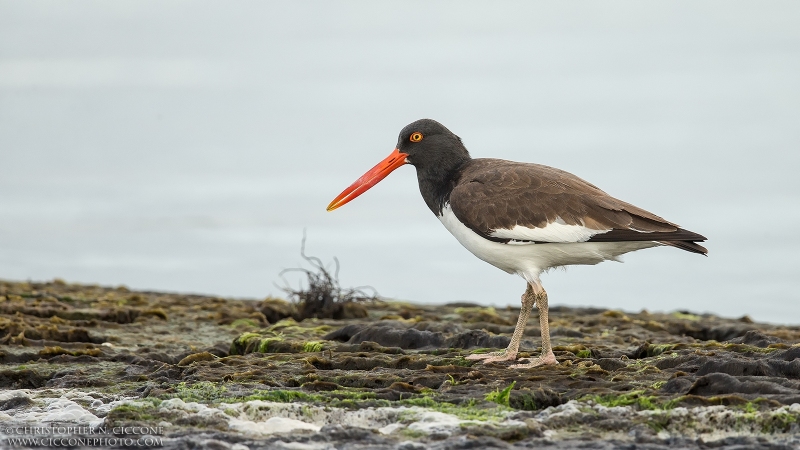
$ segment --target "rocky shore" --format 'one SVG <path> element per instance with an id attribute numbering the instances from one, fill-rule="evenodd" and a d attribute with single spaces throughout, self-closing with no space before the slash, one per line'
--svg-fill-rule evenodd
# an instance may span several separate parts
<path id="1" fill-rule="evenodd" d="M 76 439 L 74 447 L 95 447 L 88 439 L 102 437 L 109 446 L 149 446 L 174 449 L 324 449 L 589 448 L 593 449 L 732 448 L 799 449 L 800 436 L 800 327 L 755 323 L 747 317 L 729 319 L 686 312 L 658 313 L 559 307 L 551 308 L 551 327 L 558 365 L 527 370 L 511 370 L 507 364 L 482 365 L 465 359 L 467 354 L 506 347 L 518 313 L 516 308 L 496 309 L 473 304 L 425 305 L 385 301 L 345 304 L 334 319 L 299 319 L 296 306 L 281 299 L 243 300 L 70 284 L 58 280 L 48 283 L 0 282 L 0 447 L 36 446 L 15 439 L 34 437 L 36 426 L 53 436 Z M 523 357 L 538 354 L 540 329 L 530 325 L 522 345 Z"/>

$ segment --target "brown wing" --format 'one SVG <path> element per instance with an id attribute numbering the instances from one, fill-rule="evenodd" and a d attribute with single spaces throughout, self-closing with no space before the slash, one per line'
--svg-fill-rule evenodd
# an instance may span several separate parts
<path id="1" fill-rule="evenodd" d="M 687 250 L 705 254 L 707 250 L 693 242 L 706 240 L 703 236 L 684 229 L 654 214 L 610 196 L 595 186 L 570 173 L 546 166 L 492 159 L 475 159 L 463 171 L 450 196 L 450 205 L 457 218 L 478 234 L 494 241 L 509 241 L 491 236 L 497 229 L 510 230 L 516 225 L 528 228 L 543 228 L 559 219 L 568 225 L 580 225 L 603 233 L 592 236 L 588 241 L 597 242 L 640 241 L 658 241 Z"/>

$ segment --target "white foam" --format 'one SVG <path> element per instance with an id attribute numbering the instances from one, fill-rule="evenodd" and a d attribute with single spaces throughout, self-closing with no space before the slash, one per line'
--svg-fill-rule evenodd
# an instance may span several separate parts
<path id="1" fill-rule="evenodd" d="M 401 429 L 405 428 L 405 425 L 398 423 L 393 423 L 386 426 L 382 427 L 378 429 L 378 432 L 382 434 L 387 435 L 391 434 Z"/>
<path id="2" fill-rule="evenodd" d="M 385 435 L 397 434 L 405 429 L 424 434 L 451 434 L 459 432 L 465 424 L 495 427 L 526 427 L 526 423 L 511 419 L 515 413 L 511 411 L 487 421 L 461 419 L 457 416 L 420 407 L 383 407 L 354 410 L 300 403 L 278 403 L 259 400 L 210 406 L 178 399 L 170 399 L 159 403 L 159 409 L 174 416 L 189 418 L 193 416 L 210 417 L 227 422 L 232 429 L 248 435 L 258 436 L 301 432 L 318 433 L 326 424 L 369 429 Z M 545 431 L 545 436 L 551 439 L 570 437 L 570 425 L 577 416 L 589 414 L 637 423 L 644 422 L 665 424 L 658 434 L 659 439 L 682 437 L 710 442 L 734 436 L 765 435 L 764 429 L 776 423 L 790 423 L 788 430 L 775 430 L 767 434 L 800 432 L 800 403 L 764 411 L 750 412 L 718 406 L 639 411 L 629 406 L 608 407 L 590 402 L 572 401 L 540 411 L 532 420 L 538 422 Z M 39 423 L 54 422 L 80 424 L 95 427 L 103 423 L 103 417 L 112 409 L 122 405 L 143 406 L 153 404 L 147 401 L 124 398 L 104 403 L 100 394 L 69 390 L 52 389 L 43 391 L 19 390 L 0 392 L 0 402 L 16 398 L 28 399 L 15 408 L 0 412 L 0 421 Z M 609 432 L 609 437 L 629 439 L 625 430 Z M 170 426 L 169 422 L 160 422 L 159 426 Z"/>
<path id="3" fill-rule="evenodd" d="M 247 435 L 268 435 L 278 433 L 288 433 L 298 430 L 318 432 L 322 427 L 295 419 L 279 417 L 271 417 L 265 421 L 261 422 L 231 418 L 229 421 L 230 428 Z"/>
<path id="4" fill-rule="evenodd" d="M 41 399 L 42 406 L 34 406 L 24 411 L 20 411 L 8 418 L 16 421 L 42 423 L 51 422 L 75 423 L 94 427 L 99 426 L 103 423 L 103 419 L 98 417 L 90 412 L 74 401 L 64 398 L 56 398 L 54 399 Z"/>
<path id="5" fill-rule="evenodd" d="M 420 414 L 417 421 L 411 423 L 408 427 L 409 430 L 421 432 L 426 434 L 439 433 L 450 433 L 459 428 L 461 424 L 466 422 L 453 415 L 434 411 L 425 411 Z"/>

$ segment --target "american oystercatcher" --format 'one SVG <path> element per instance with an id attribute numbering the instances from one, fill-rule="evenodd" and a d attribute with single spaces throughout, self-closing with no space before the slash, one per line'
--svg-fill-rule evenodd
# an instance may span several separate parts
<path id="1" fill-rule="evenodd" d="M 704 255 L 708 250 L 697 243 L 707 240 L 704 236 L 684 229 L 654 214 L 610 196 L 592 184 L 570 173 L 548 166 L 495 159 L 472 159 L 459 137 L 435 120 L 423 119 L 414 122 L 402 129 L 393 152 L 334 199 L 326 209 L 331 211 L 355 199 L 403 164 L 415 165 L 421 194 L 428 207 L 459 242 L 477 257 L 507 272 L 521 276 L 527 283 L 517 324 L 508 348 L 502 352 L 470 355 L 468 359 L 490 362 L 516 360 L 526 323 L 534 305 L 539 310 L 542 345 L 542 356 L 512 368 L 527 368 L 558 363 L 551 349 L 548 319 L 548 298 L 540 280 L 540 274 L 552 268 L 570 265 L 594 265 L 632 251 L 665 245 Z"/>

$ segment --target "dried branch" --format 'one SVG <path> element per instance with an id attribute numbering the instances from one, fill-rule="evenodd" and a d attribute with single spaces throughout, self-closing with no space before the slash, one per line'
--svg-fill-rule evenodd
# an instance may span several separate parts
<path id="1" fill-rule="evenodd" d="M 346 317 L 349 304 L 379 301 L 378 292 L 370 286 L 343 289 L 340 285 L 338 279 L 340 264 L 337 258 L 333 259 L 335 268 L 332 275 L 329 268 L 325 266 L 320 258 L 305 255 L 306 234 L 304 230 L 301 246 L 301 257 L 311 265 L 312 269 L 298 268 L 285 269 L 279 274 L 285 282 L 285 287 L 280 287 L 295 306 L 298 313 L 298 320 L 314 317 L 339 319 Z M 302 284 L 296 289 L 290 287 L 283 275 L 288 272 L 301 272 L 305 274 L 308 286 L 304 288 Z M 372 295 L 368 294 L 365 290 L 372 290 Z M 366 309 L 358 308 L 366 314 Z"/>

